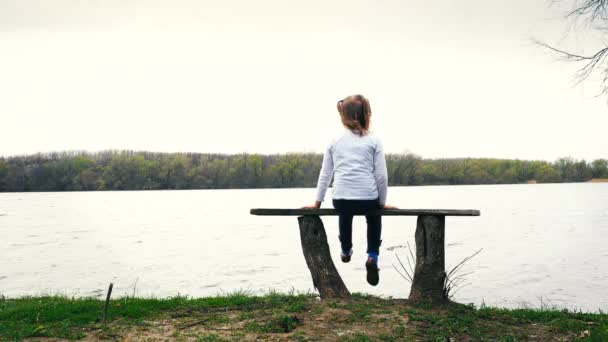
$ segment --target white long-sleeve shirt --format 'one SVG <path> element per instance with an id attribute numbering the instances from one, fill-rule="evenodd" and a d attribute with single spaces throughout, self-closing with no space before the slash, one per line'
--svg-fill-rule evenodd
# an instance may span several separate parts
<path id="1" fill-rule="evenodd" d="M 386 163 L 382 144 L 379 138 L 372 133 L 360 136 L 345 128 L 345 131 L 331 142 L 324 153 L 323 161 L 317 185 L 317 201 L 323 202 L 330 181 L 334 176 L 332 199 L 349 199 L 370 200 L 378 198 L 381 205 L 386 203 L 388 180 Z"/>

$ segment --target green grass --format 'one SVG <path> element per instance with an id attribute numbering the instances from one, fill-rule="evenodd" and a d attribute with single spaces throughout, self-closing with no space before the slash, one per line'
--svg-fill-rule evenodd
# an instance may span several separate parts
<path id="1" fill-rule="evenodd" d="M 263 333 L 287 333 L 293 331 L 300 322 L 297 316 L 281 315 L 275 315 L 269 320 L 263 322 L 253 321 L 246 324 L 245 328 L 247 331 Z"/>
<path id="2" fill-rule="evenodd" d="M 58 296 L 47 296 L 45 297 L 27 297 L 11 299 L 0 297 L 0 339 L 22 339 L 28 337 L 60 337 L 74 339 L 83 337 L 82 327 L 91 327 L 102 323 L 104 302 L 93 298 L 70 298 Z M 273 308 L 286 306 L 292 310 L 300 310 L 311 295 L 287 295 L 273 292 L 263 296 L 252 296 L 242 291 L 224 296 L 201 298 L 176 297 L 163 299 L 149 298 L 123 298 L 110 300 L 108 320 L 119 319 L 135 324 L 145 319 L 150 319 L 158 316 L 163 313 L 171 312 L 173 316 L 186 316 L 219 308 L 239 308 L 244 314 L 249 310 L 264 308 Z M 218 317 L 215 322 L 221 322 L 222 318 Z"/>
<path id="3" fill-rule="evenodd" d="M 390 333 L 380 334 L 378 337 L 379 340 L 384 341 L 403 341 L 406 337 L 406 328 L 403 324 L 399 324 L 395 328 L 394 327 Z"/>
<path id="4" fill-rule="evenodd" d="M 457 335 L 466 335 L 480 340 L 489 335 L 495 335 L 500 341 L 512 341 L 519 340 L 531 332 L 527 328 L 515 333 L 501 328 L 515 325 L 525 327 L 536 324 L 549 327 L 549 330 L 562 333 L 582 332 L 589 329 L 591 335 L 587 340 L 594 341 L 608 341 L 608 315 L 600 313 L 596 314 L 592 313 L 571 312 L 567 310 L 545 309 L 509 309 L 486 307 L 477 309 L 471 306 L 453 303 L 446 308 L 444 313 L 438 314 L 427 311 L 426 307 L 406 310 L 402 313 L 409 315 L 410 320 L 425 323 L 427 336 L 439 339 Z"/>
<path id="5" fill-rule="evenodd" d="M 356 333 L 356 334 L 348 336 L 342 336 L 339 340 L 339 342 L 369 342 L 373 341 L 370 337 L 365 334 L 360 333 Z"/>
<path id="6" fill-rule="evenodd" d="M 214 334 L 205 334 L 207 335 L 199 336 L 197 337 L 196 341 L 199 342 L 221 342 L 226 341 L 219 336 L 220 335 Z"/>
<path id="7" fill-rule="evenodd" d="M 282 294 L 273 292 L 260 296 L 254 296 L 242 291 L 222 296 L 203 298 L 176 297 L 163 299 L 149 298 L 121 298 L 110 301 L 108 326 L 102 323 L 104 301 L 90 298 L 70 298 L 58 296 L 30 297 L 11 299 L 0 297 L 0 340 L 19 340 L 30 337 L 54 337 L 77 339 L 92 334 L 111 339 L 119 339 L 127 329 L 144 330 L 154 326 L 159 319 L 170 319 L 178 326 L 196 326 L 200 330 L 184 332 L 199 341 L 230 341 L 246 335 L 287 334 L 295 341 L 318 340 L 321 334 L 339 330 L 348 332 L 339 337 L 339 341 L 400 341 L 421 340 L 442 341 L 449 337 L 459 340 L 519 341 L 533 335 L 538 339 L 551 339 L 558 338 L 573 339 L 583 335 L 585 341 L 608 341 L 608 315 L 601 313 L 589 313 L 551 309 L 509 309 L 481 307 L 451 303 L 443 306 L 415 305 L 402 300 L 385 299 L 356 293 L 351 300 L 320 301 L 311 294 Z M 318 331 L 318 321 L 328 328 L 325 333 Z M 230 333 L 212 329 L 230 326 Z"/>

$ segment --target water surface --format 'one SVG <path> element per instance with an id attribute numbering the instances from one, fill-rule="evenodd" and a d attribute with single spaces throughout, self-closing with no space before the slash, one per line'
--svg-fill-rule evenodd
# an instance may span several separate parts
<path id="1" fill-rule="evenodd" d="M 62 294 L 81 296 L 99 296 L 112 281 L 117 295 L 162 296 L 178 295 L 205 296 L 240 290 L 263 292 L 269 289 L 309 291 L 313 286 L 301 250 L 296 217 L 262 217 L 249 215 L 249 208 L 260 207 L 290 208 L 312 203 L 315 189 L 257 189 L 253 190 L 212 190 L 35 193 L 0 193 L 0 294 L 12 297 L 27 295 Z M 389 202 L 403 208 L 481 209 L 481 217 L 446 217 L 446 265 L 452 266 L 479 249 L 484 250 L 464 268 L 469 285 L 455 294 L 456 301 L 509 307 L 550 305 L 591 311 L 608 310 L 608 184 L 567 184 L 390 187 Z M 397 263 L 395 253 L 404 259 L 408 251 L 400 246 L 414 243 L 415 217 L 383 217 L 383 243 L 381 249 L 381 281 L 378 287 L 370 287 L 365 280 L 365 218 L 356 216 L 354 224 L 354 256 L 350 264 L 342 264 L 338 259 L 337 217 L 323 217 L 330 245 L 338 269 L 350 290 L 394 297 L 407 297 L 410 287 L 392 267 Z"/>

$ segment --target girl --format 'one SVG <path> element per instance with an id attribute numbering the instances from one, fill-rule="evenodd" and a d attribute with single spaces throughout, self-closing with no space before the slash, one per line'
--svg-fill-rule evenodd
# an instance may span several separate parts
<path id="1" fill-rule="evenodd" d="M 369 131 L 371 114 L 370 102 L 362 95 L 353 95 L 345 98 L 337 103 L 337 107 L 344 129 L 342 133 L 330 143 L 325 152 L 317 186 L 317 195 L 315 204 L 304 208 L 319 208 L 324 199 L 327 188 L 333 176 L 333 205 L 339 215 L 339 239 L 341 243 L 341 258 L 343 262 L 349 262 L 352 254 L 352 230 L 353 214 L 364 214 L 375 209 L 388 208 L 396 208 L 386 204 L 388 178 L 385 157 L 380 139 Z M 379 247 L 381 243 L 381 216 L 366 215 L 367 225 L 367 249 L 368 257 L 366 262 L 367 278 L 368 283 L 375 286 L 379 283 L 378 264 Z"/>

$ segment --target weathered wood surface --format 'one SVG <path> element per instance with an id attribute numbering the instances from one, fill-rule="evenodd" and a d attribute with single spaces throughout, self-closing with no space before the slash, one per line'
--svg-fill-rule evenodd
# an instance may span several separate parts
<path id="1" fill-rule="evenodd" d="M 418 217 L 415 235 L 416 253 L 416 265 L 409 297 L 409 300 L 416 302 L 423 302 L 439 303 L 447 300 L 444 293 L 444 284 L 446 276 L 445 267 L 445 216 L 436 216 L 428 215 Z"/>
<path id="2" fill-rule="evenodd" d="M 321 299 L 336 298 L 350 298 L 350 293 L 345 285 L 336 268 L 331 257 L 326 234 L 322 221 L 318 216 L 307 216 L 298 217 L 302 248 L 305 259 L 312 276 L 314 286 L 319 292 Z"/>
<path id="3" fill-rule="evenodd" d="M 442 209 L 381 209 L 383 210 L 373 211 L 366 214 L 367 215 L 400 216 L 415 216 L 426 215 L 449 216 L 480 216 L 480 210 L 464 210 Z M 250 212 L 252 215 L 273 216 L 302 216 L 306 215 L 317 216 L 337 216 L 338 214 L 335 209 L 284 209 L 263 208 L 259 209 L 251 209 Z"/>
<path id="4" fill-rule="evenodd" d="M 418 216 L 415 235 L 416 251 L 416 264 L 409 299 L 414 302 L 440 303 L 447 301 L 445 290 L 446 273 L 445 268 L 445 216 L 480 216 L 480 210 L 424 209 L 384 209 L 366 213 L 367 215 L 374 214 L 386 216 Z M 350 294 L 336 269 L 330 254 L 325 230 L 320 216 L 338 216 L 337 212 L 333 209 L 278 209 L 267 208 L 263 209 L 251 209 L 250 213 L 254 215 L 277 216 L 298 216 L 302 246 L 307 265 L 311 273 L 314 285 L 322 299 L 333 298 L 349 298 Z"/>

